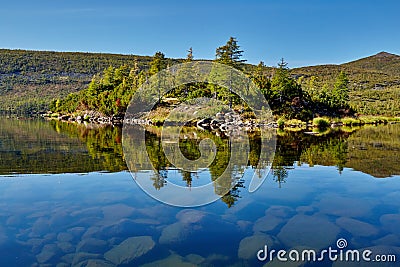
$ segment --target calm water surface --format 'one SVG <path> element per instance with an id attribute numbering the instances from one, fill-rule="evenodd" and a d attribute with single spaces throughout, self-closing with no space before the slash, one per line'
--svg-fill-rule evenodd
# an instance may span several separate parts
<path id="1" fill-rule="evenodd" d="M 154 200 L 140 189 L 127 170 L 121 148 L 121 129 L 113 127 L 99 127 L 33 120 L 20 120 L 1 118 L 0 139 L 0 266 L 264 266 L 399 266 L 400 258 L 400 125 L 387 125 L 327 132 L 320 136 L 312 136 L 302 133 L 278 133 L 277 148 L 271 171 L 259 190 L 253 193 L 247 191 L 256 157 L 251 153 L 248 166 L 242 166 L 244 175 L 239 184 L 220 200 L 205 206 L 189 209 L 173 207 Z M 329 247 L 336 249 L 339 237 L 347 241 L 346 249 L 371 250 L 374 254 L 397 255 L 397 263 L 357 263 L 333 262 L 327 259 L 321 262 L 288 262 L 283 265 L 275 259 L 271 262 L 257 260 L 257 252 L 265 246 L 274 250 L 309 249 L 320 251 Z M 218 174 L 221 164 L 228 156 L 223 149 L 216 163 L 199 174 L 182 172 L 173 169 L 158 150 L 158 129 L 149 129 L 145 148 L 137 147 L 136 151 L 147 150 L 153 163 L 157 168 L 154 185 L 158 190 L 167 190 L 169 180 L 187 187 L 198 185 Z M 181 141 L 181 148 L 188 157 L 196 157 L 198 141 L 189 139 Z M 226 144 L 223 138 L 212 137 L 223 148 Z M 257 135 L 251 141 L 252 150 L 257 150 Z M 197 136 L 211 137 L 211 133 L 198 132 Z M 137 167 L 141 168 L 139 152 Z M 194 130 L 187 130 L 187 136 Z"/>

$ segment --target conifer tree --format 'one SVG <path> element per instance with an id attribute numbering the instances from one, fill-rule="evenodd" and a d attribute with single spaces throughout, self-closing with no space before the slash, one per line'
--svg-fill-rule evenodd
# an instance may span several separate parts
<path id="1" fill-rule="evenodd" d="M 233 67 L 237 69 L 242 69 L 243 65 L 243 64 L 247 60 L 241 59 L 242 57 L 243 50 L 240 50 L 240 47 L 237 42 L 236 38 L 232 37 L 230 37 L 230 38 L 225 45 L 221 46 L 216 49 L 216 62 L 228 65 Z"/>

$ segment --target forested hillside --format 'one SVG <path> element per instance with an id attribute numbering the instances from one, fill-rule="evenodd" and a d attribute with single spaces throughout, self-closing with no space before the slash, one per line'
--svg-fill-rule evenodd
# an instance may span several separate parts
<path id="1" fill-rule="evenodd" d="M 350 99 L 350 105 L 361 114 L 383 115 L 396 116 L 400 115 L 400 56 L 384 52 L 375 55 L 340 65 L 325 65 L 297 68 L 292 70 L 293 74 L 300 78 L 301 85 L 312 95 L 319 94 L 324 90 L 328 91 L 332 88 L 335 81 L 335 77 L 342 71 L 346 73 L 349 79 Z"/>
<path id="2" fill-rule="evenodd" d="M 107 101 L 114 101 L 103 113 L 115 113 L 122 110 L 118 106 L 121 100 L 126 105 L 132 92 L 128 93 L 121 91 L 130 89 L 131 83 L 135 81 L 135 89 L 146 77 L 155 71 L 185 60 L 167 58 L 161 53 L 149 56 L 89 53 L 34 51 L 0 49 L 0 110 L 15 113 L 31 113 L 48 110 L 51 104 L 55 106 L 58 99 L 58 106 L 68 95 L 70 100 L 77 100 L 77 94 L 70 95 L 70 93 L 88 91 L 92 92 L 90 103 L 82 102 L 90 108 L 95 108 L 101 105 L 107 106 Z M 233 62 L 248 75 L 262 88 L 268 100 L 274 102 L 277 96 L 286 90 L 287 96 L 286 102 L 290 103 L 297 94 L 301 94 L 305 101 L 309 100 L 318 103 L 322 103 L 322 107 L 338 105 L 338 100 L 331 95 L 341 73 L 345 74 L 344 80 L 349 97 L 348 106 L 360 114 L 368 114 L 396 116 L 400 116 L 400 56 L 384 52 L 362 59 L 339 65 L 326 65 L 305 67 L 288 70 L 283 60 L 281 66 L 267 67 L 261 62 L 258 66 L 244 64 L 239 46 L 236 47 L 237 61 L 230 59 L 227 50 L 227 45 L 217 48 L 216 55 L 217 62 L 228 64 Z M 281 90 L 276 77 L 274 85 L 274 77 L 281 67 L 286 70 L 282 73 L 286 78 L 285 90 Z M 107 99 L 104 90 L 109 91 L 117 90 L 124 98 Z M 153 62 L 161 55 L 160 62 Z M 125 79 L 125 84 L 116 89 Z M 69 106 L 68 111 L 78 106 Z M 192 53 L 190 60 L 195 60 Z M 197 90 L 193 94 L 201 92 Z M 152 64 L 154 69 L 150 69 Z M 291 79 L 287 79 L 289 74 Z M 280 106 L 280 102 L 275 105 Z"/>
<path id="3" fill-rule="evenodd" d="M 62 98 L 66 96 L 70 93 L 79 91 L 85 89 L 92 79 L 93 75 L 101 72 L 110 66 L 118 66 L 125 65 L 132 67 L 136 64 L 138 68 L 142 69 L 146 67 L 151 60 L 151 56 L 144 56 L 94 53 L 62 52 L 34 51 L 0 49 L 0 110 L 5 111 L 10 111 L 16 113 L 31 113 L 37 111 L 46 111 L 50 102 L 56 98 Z M 171 64 L 175 61 L 171 60 Z"/>

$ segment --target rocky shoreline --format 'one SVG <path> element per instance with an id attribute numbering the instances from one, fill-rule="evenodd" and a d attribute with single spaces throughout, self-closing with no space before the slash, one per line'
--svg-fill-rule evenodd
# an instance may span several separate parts
<path id="1" fill-rule="evenodd" d="M 189 121 L 184 125 L 192 126 L 196 126 L 201 129 L 206 130 L 215 130 L 228 131 L 234 129 L 240 129 L 249 130 L 260 127 L 277 128 L 278 126 L 276 122 L 270 122 L 263 124 L 251 119 L 244 122 L 237 113 L 231 112 L 227 113 L 219 112 L 212 117 L 196 120 Z M 41 116 L 50 119 L 55 119 L 60 121 L 81 123 L 83 122 L 118 125 L 126 124 L 131 125 L 150 125 L 161 126 L 163 123 L 152 121 L 151 119 L 137 118 L 126 118 L 122 115 L 110 116 L 105 116 L 96 111 L 90 111 L 79 115 L 67 114 L 61 115 L 48 113 Z M 177 125 L 182 123 L 179 121 L 168 121 L 168 125 L 176 124 Z"/>
<path id="2" fill-rule="evenodd" d="M 242 120 L 241 116 L 234 112 L 218 112 L 213 116 L 201 119 L 196 119 L 185 122 L 185 126 L 189 126 L 196 127 L 201 130 L 206 130 L 221 133 L 228 136 L 234 136 L 242 134 L 243 131 L 250 132 L 255 131 L 261 127 L 263 128 L 276 129 L 296 129 L 329 128 L 334 128 L 346 126 L 349 126 L 348 122 L 333 120 L 327 122 L 325 127 L 320 126 L 315 124 L 315 122 L 305 122 L 298 120 L 287 120 L 282 123 L 280 120 L 261 123 L 253 119 Z M 49 113 L 41 115 L 45 118 L 74 123 L 86 123 L 117 126 L 128 125 L 157 126 L 161 126 L 165 125 L 172 126 L 181 126 L 183 121 L 175 121 L 153 120 L 143 117 L 125 117 L 123 114 L 111 116 L 105 116 L 99 112 L 95 111 L 88 111 L 86 112 L 82 112 L 78 115 L 74 114 L 66 114 L 62 115 Z M 400 120 L 390 121 L 377 119 L 370 122 L 361 122 L 361 120 L 352 118 L 354 125 L 349 125 L 352 126 L 357 126 L 366 124 L 399 123 Z M 309 133 L 315 133 L 313 131 Z"/>
<path id="3" fill-rule="evenodd" d="M 61 121 L 70 122 L 83 123 L 85 122 L 90 123 L 101 124 L 118 125 L 122 125 L 124 121 L 122 116 L 118 115 L 112 116 L 105 116 L 102 114 L 98 112 L 94 111 L 88 111 L 90 112 L 85 112 L 80 115 L 68 114 L 63 114 L 63 115 L 48 113 L 42 115 L 42 117 L 46 118 L 47 119 L 53 119 Z"/>

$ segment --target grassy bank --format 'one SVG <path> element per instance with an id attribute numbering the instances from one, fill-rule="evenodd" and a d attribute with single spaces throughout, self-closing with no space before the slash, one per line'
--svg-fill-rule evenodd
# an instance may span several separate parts
<path id="1" fill-rule="evenodd" d="M 295 119 L 287 120 L 281 117 L 277 120 L 278 128 L 293 131 L 298 131 L 302 129 L 313 128 L 317 128 L 322 129 L 330 127 L 352 127 L 366 125 L 370 125 L 385 124 L 395 122 L 400 122 L 400 117 L 373 116 L 361 116 L 357 117 L 332 118 L 328 117 L 319 117 L 315 118 L 311 121 L 307 121 L 307 122 Z"/>

